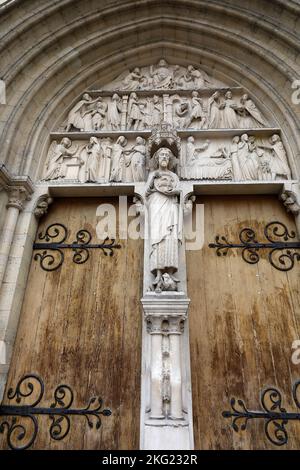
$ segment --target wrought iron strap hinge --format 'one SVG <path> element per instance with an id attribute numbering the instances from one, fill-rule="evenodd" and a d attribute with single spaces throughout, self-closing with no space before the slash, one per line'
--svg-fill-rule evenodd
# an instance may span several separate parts
<path id="1" fill-rule="evenodd" d="M 271 443 L 277 446 L 282 446 L 288 443 L 288 435 L 286 427 L 289 421 L 300 421 L 300 412 L 287 412 L 285 408 L 282 407 L 282 395 L 278 389 L 269 387 L 261 393 L 260 402 L 263 409 L 262 411 L 252 411 L 247 409 L 243 401 L 232 398 L 230 402 L 231 407 L 231 411 L 224 411 L 221 415 L 225 418 L 233 418 L 232 421 L 231 426 L 235 432 L 244 431 L 247 427 L 248 421 L 255 420 L 264 420 L 264 431 L 267 438 Z M 292 393 L 293 399 L 298 409 L 300 410 L 300 396 L 297 395 L 300 391 L 300 379 L 294 383 Z"/>
<path id="2" fill-rule="evenodd" d="M 289 231 L 287 227 L 282 223 L 277 221 L 273 221 L 265 225 L 264 232 L 267 242 L 258 242 L 255 231 L 251 228 L 243 228 L 239 234 L 239 239 L 240 243 L 232 243 L 227 240 L 225 236 L 221 236 L 217 235 L 215 239 L 215 243 L 210 243 L 208 248 L 215 248 L 217 256 L 226 256 L 229 250 L 234 248 L 242 250 L 242 257 L 244 261 L 250 264 L 256 264 L 260 259 L 260 249 L 270 250 L 268 254 L 268 259 L 271 265 L 278 270 L 283 271 L 290 271 L 294 266 L 295 262 L 300 260 L 300 241 L 288 241 L 297 237 L 295 231 Z"/>
<path id="3" fill-rule="evenodd" d="M 68 229 L 62 224 L 56 223 L 50 225 L 46 228 L 45 233 L 41 232 L 38 236 L 38 240 L 44 240 L 44 242 L 36 241 L 33 245 L 33 250 L 39 250 L 40 252 L 34 255 L 34 260 L 40 260 L 40 266 L 47 271 L 53 271 L 58 269 L 64 262 L 64 254 L 62 250 L 69 249 L 74 251 L 73 262 L 77 264 L 84 264 L 89 258 L 90 254 L 89 249 L 100 249 L 107 256 L 112 256 L 115 249 L 120 249 L 122 245 L 115 243 L 115 239 L 106 238 L 102 244 L 91 244 L 90 242 L 92 238 L 91 233 L 84 229 L 79 230 L 76 235 L 76 239 L 72 244 L 65 243 L 68 233 Z"/>
<path id="4" fill-rule="evenodd" d="M 70 430 L 71 424 L 70 418 L 73 416 L 84 416 L 89 427 L 99 429 L 102 423 L 100 415 L 107 417 L 111 415 L 111 410 L 107 409 L 102 409 L 103 403 L 102 399 L 98 397 L 91 398 L 86 408 L 71 408 L 74 398 L 73 390 L 67 385 L 59 385 L 54 392 L 54 401 L 49 408 L 36 406 L 42 401 L 44 393 L 44 384 L 40 377 L 34 374 L 23 376 L 18 382 L 15 391 L 11 387 L 7 393 L 8 400 L 15 400 L 18 405 L 0 405 L 0 433 L 4 433 L 7 427 L 7 443 L 10 448 L 14 450 L 23 450 L 28 448 L 35 442 L 39 428 L 38 415 L 47 415 L 52 421 L 49 431 L 51 438 L 55 440 L 62 440 L 67 436 Z M 20 404 L 22 399 L 26 400 L 32 396 L 32 403 L 29 405 Z M 3 415 L 12 419 L 2 421 Z"/>

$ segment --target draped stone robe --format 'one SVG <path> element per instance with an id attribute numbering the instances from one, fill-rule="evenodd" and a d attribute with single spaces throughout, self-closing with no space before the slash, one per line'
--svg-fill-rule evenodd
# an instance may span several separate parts
<path id="1" fill-rule="evenodd" d="M 177 175 L 169 170 L 165 171 L 158 170 L 150 174 L 148 180 L 147 189 L 149 208 L 149 221 L 150 251 L 150 271 L 155 274 L 157 270 L 167 270 L 173 272 L 177 271 L 178 267 L 178 245 L 181 238 L 182 223 L 181 218 L 181 213 L 179 205 L 177 188 L 179 181 Z"/>

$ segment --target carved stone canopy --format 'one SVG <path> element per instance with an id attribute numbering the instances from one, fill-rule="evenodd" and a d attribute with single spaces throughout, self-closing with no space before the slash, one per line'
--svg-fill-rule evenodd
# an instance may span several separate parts
<path id="1" fill-rule="evenodd" d="M 154 155 L 158 149 L 164 147 L 169 148 L 172 152 L 176 159 L 176 165 L 180 154 L 181 144 L 181 140 L 176 131 L 172 126 L 168 123 L 163 122 L 160 126 L 155 127 L 152 131 L 151 135 L 148 140 L 147 148 L 148 168 L 152 169 L 153 164 L 152 160 Z"/>
<path id="2" fill-rule="evenodd" d="M 173 126 L 166 122 L 162 122 L 161 125 L 155 127 L 152 131 L 152 133 L 148 140 L 148 154 L 150 158 L 152 157 L 157 150 L 161 147 L 166 147 L 170 149 L 177 158 L 180 153 L 181 141 L 176 131 Z"/>

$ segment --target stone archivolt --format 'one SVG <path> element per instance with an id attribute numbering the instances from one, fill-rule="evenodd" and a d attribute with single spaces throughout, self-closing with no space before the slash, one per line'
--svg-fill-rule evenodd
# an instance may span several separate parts
<path id="1" fill-rule="evenodd" d="M 164 58 L 156 64 L 141 68 L 137 67 L 118 78 L 103 90 L 87 90 L 69 111 L 57 132 L 52 133 L 52 142 L 49 148 L 42 180 L 71 181 L 79 183 L 95 182 L 99 183 L 142 182 L 147 180 L 149 171 L 148 141 L 155 141 L 155 135 L 164 128 L 173 129 L 181 143 L 177 146 L 179 179 L 192 180 L 260 181 L 286 180 L 291 178 L 287 155 L 280 136 L 280 129 L 273 129 L 262 114 L 254 100 L 240 87 L 228 87 L 194 66 L 169 65 Z"/>

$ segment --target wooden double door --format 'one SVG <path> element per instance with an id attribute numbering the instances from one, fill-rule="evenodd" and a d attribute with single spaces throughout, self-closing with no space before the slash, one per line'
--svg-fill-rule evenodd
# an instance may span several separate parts
<path id="1" fill-rule="evenodd" d="M 236 242 L 241 229 L 248 227 L 255 230 L 258 240 L 263 240 L 264 226 L 273 220 L 283 222 L 290 231 L 295 229 L 293 217 L 289 216 L 275 196 L 197 197 L 196 204 L 204 204 L 204 247 L 196 251 L 187 251 L 188 294 L 191 299 L 189 314 L 195 449 L 259 449 L 276 448 L 266 437 L 263 420 L 250 420 L 245 431 L 235 433 L 230 426 L 230 419 L 222 417 L 222 412 L 230 409 L 230 397 L 242 399 L 249 410 L 260 410 L 259 392 L 268 387 L 278 388 L 283 398 L 282 406 L 289 411 L 296 411 L 291 391 L 293 382 L 300 378 L 300 365 L 292 361 L 292 343 L 300 337 L 300 313 L 299 264 L 287 273 L 276 269 L 268 262 L 268 252 L 262 249 L 259 264 L 249 264 L 244 262 L 238 249 L 229 250 L 227 256 L 218 257 L 215 250 L 207 246 L 215 240 L 216 235 L 225 235 L 228 241 Z M 104 407 L 113 411 L 111 416 L 103 417 L 100 429 L 91 429 L 83 416 L 72 417 L 70 431 L 62 441 L 51 438 L 49 431 L 51 421 L 48 416 L 39 416 L 39 430 L 31 449 L 137 449 L 139 445 L 139 433 L 141 365 L 141 338 L 142 316 L 140 301 L 142 294 L 143 256 L 143 240 L 120 240 L 121 247 L 112 257 L 104 255 L 101 249 L 91 250 L 90 257 L 85 264 L 74 264 L 72 250 L 64 250 L 65 259 L 59 269 L 48 272 L 42 269 L 34 251 L 11 364 L 5 397 L 10 387 L 15 388 L 19 379 L 27 374 L 36 374 L 44 380 L 45 393 L 39 406 L 50 406 L 54 401 L 53 392 L 59 384 L 68 384 L 74 392 L 73 408 L 84 408 L 92 396 L 101 396 Z M 68 233 L 67 241 L 73 242 L 78 229 L 89 230 L 95 241 L 96 211 L 99 203 L 112 204 L 118 213 L 118 199 L 56 199 L 47 216 L 42 219 L 38 233 L 54 223 L 61 223 L 67 227 Z M 289 422 L 286 427 L 289 437 L 288 443 L 281 448 L 294 449 L 300 448 L 300 424 Z M 2 449 L 7 447 L 5 432 L 1 438 Z M 27 403 L 27 398 L 22 398 L 20 403 Z M 3 404 L 10 402 L 5 398 Z"/>

